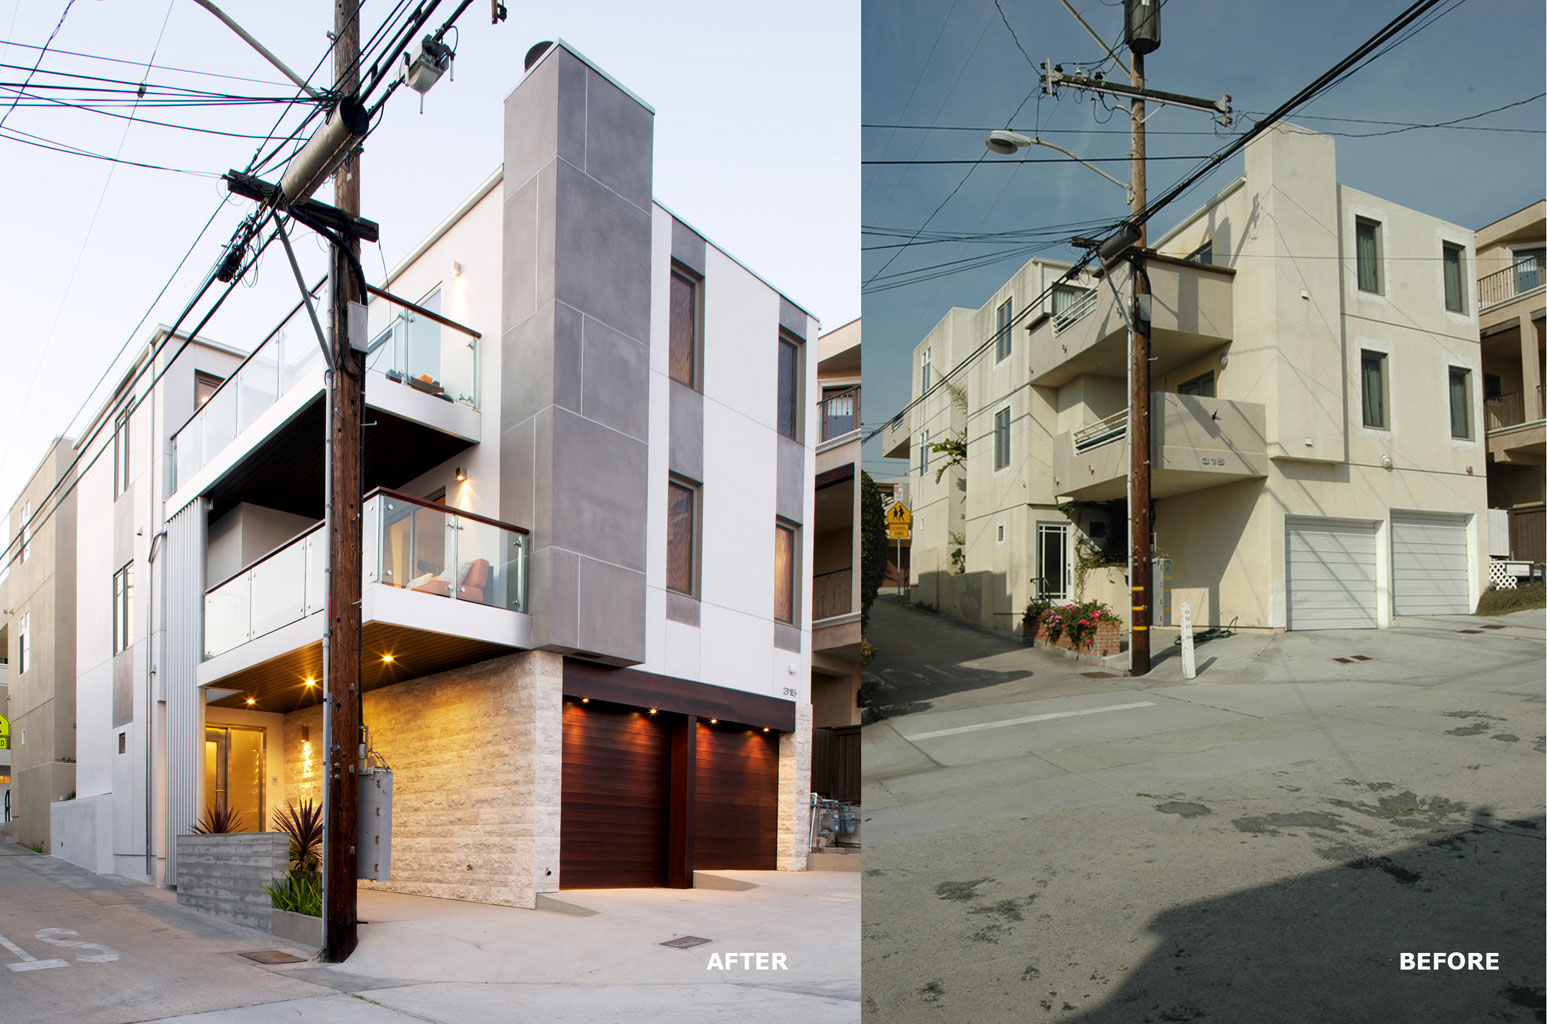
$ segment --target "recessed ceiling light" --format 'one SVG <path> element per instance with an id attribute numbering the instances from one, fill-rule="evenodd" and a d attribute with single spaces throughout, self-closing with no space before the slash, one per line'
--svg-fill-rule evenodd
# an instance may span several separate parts
<path id="1" fill-rule="evenodd" d="M 394 660 L 394 656 L 391 654 L 384 654 L 381 659 L 383 663 L 392 663 Z"/>

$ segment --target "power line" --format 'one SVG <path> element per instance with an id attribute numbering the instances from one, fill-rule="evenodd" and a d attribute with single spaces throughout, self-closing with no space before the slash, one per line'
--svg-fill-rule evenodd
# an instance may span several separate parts
<path id="1" fill-rule="evenodd" d="M 34 102 L 19 104 L 24 107 L 35 107 L 39 108 L 54 107 L 80 110 L 106 116 L 149 125 L 218 136 L 246 139 L 263 139 L 267 137 L 254 134 L 233 132 L 147 118 L 102 109 L 92 104 L 71 102 L 50 97 L 36 97 Z M 32 95 L 21 90 L 13 90 L 30 97 Z M 9 87 L 0 86 L 10 92 Z"/>
<path id="2" fill-rule="evenodd" d="M 59 19 L 44 45 L 39 49 L 37 59 L 29 72 L 26 80 L 22 83 L 24 88 L 36 72 L 51 43 L 58 34 L 75 0 L 67 0 Z M 4 127 L 4 122 L 15 108 L 16 101 L 14 99 L 4 114 L 0 114 L 0 127 Z"/>
<path id="3" fill-rule="evenodd" d="M 994 161 L 992 166 L 1013 167 L 1025 164 L 1114 163 L 1130 163 L 1132 158 L 1125 156 L 1106 158 L 1093 157 L 1080 159 L 1064 157 L 1035 158 L 1025 157 L 1011 161 Z M 862 165 L 879 165 L 883 166 L 902 165 L 975 165 L 984 161 L 985 157 L 981 156 L 973 160 L 961 159 L 889 160 L 861 160 Z M 1198 160 L 1208 158 L 1209 154 L 1195 155 L 1149 156 L 1147 161 Z"/>
<path id="4" fill-rule="evenodd" d="M 19 143 L 68 155 L 78 156 L 148 169 L 164 171 L 193 176 L 217 179 L 221 176 L 217 173 L 181 168 L 109 156 L 13 128 L 7 127 L 0 129 L 0 139 Z"/>
<path id="5" fill-rule="evenodd" d="M 207 77 L 279 87 L 285 87 L 286 83 L 281 83 L 268 80 L 166 65 L 158 65 L 162 70 L 189 75 Z M 55 47 L 50 49 L 53 54 L 77 57 L 111 63 L 139 66 L 141 62 L 127 59 L 64 49 Z M 44 47 L 7 39 L 0 39 L 0 46 L 11 46 L 32 50 L 40 50 Z"/>

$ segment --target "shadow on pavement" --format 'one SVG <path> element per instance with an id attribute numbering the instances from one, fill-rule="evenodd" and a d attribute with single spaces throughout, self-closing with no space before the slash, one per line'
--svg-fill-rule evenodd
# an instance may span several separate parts
<path id="1" fill-rule="evenodd" d="M 872 607 L 868 638 L 878 652 L 866 670 L 867 676 L 883 683 L 872 709 L 877 719 L 928 711 L 941 696 L 1029 679 L 1035 674 L 1028 668 L 1005 671 L 974 667 L 964 664 L 1012 652 L 1024 652 L 1029 649 L 1018 639 L 904 604 L 894 595 L 880 595 Z"/>

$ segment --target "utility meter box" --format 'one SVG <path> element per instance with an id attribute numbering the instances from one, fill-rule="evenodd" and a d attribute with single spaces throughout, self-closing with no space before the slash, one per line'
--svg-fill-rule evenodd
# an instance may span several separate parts
<path id="1" fill-rule="evenodd" d="M 358 806 L 356 843 L 357 857 L 357 878 L 376 881 L 390 881 L 393 774 L 389 769 L 376 768 L 362 770 L 358 777 Z"/>
<path id="2" fill-rule="evenodd" d="M 1152 560 L 1152 572 L 1151 587 L 1153 594 L 1152 608 L 1150 620 L 1152 626 L 1173 627 L 1174 604 L 1172 592 L 1172 563 L 1170 558 L 1158 557 Z"/>

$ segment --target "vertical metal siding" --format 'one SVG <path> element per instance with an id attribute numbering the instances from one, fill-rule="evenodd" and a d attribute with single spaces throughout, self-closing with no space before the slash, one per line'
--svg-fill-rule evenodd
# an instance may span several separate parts
<path id="1" fill-rule="evenodd" d="M 199 498 L 172 517 L 167 524 L 165 596 L 166 606 L 165 641 L 160 665 L 166 704 L 166 859 L 165 884 L 177 885 L 177 839 L 190 833 L 198 815 L 201 756 L 202 696 L 197 686 L 196 671 L 202 656 L 202 624 L 207 511 L 204 500 Z"/>

